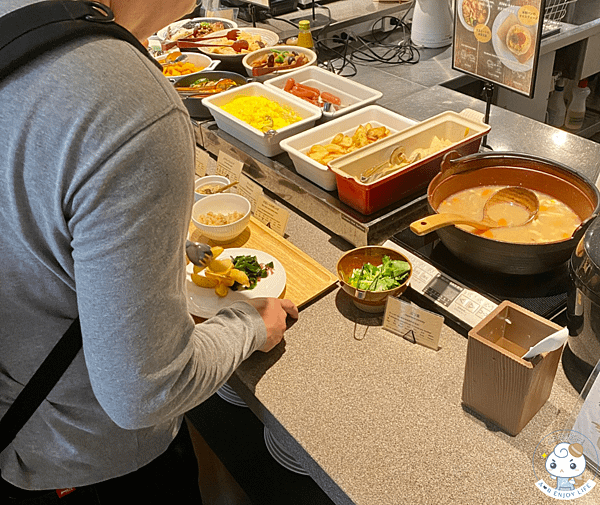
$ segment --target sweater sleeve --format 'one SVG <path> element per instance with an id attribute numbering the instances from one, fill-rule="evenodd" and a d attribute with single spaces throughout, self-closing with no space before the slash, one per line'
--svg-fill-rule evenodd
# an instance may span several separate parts
<path id="1" fill-rule="evenodd" d="M 193 200 L 194 137 L 189 118 L 182 110 L 174 108 L 141 128 L 132 135 L 121 135 L 106 143 L 115 147 L 112 152 L 98 153 L 98 167 L 81 178 L 75 178 L 68 203 L 78 305 L 82 328 L 84 355 L 94 393 L 103 408 L 115 423 L 128 430 L 150 426 L 182 414 L 208 397 L 226 381 L 238 365 L 266 341 L 266 329 L 258 312 L 249 304 L 237 303 L 204 323 L 195 326 L 187 310 L 185 291 L 185 270 L 184 247 Z"/>

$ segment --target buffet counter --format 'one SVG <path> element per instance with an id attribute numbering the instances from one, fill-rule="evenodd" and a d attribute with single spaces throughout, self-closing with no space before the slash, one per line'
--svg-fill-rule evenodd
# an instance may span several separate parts
<path id="1" fill-rule="evenodd" d="M 440 503 L 537 504 L 554 502 L 536 490 L 531 461 L 537 445 L 543 437 L 562 427 L 579 398 L 560 365 L 549 400 L 517 437 L 511 437 L 462 407 L 461 398 L 467 340 L 447 326 L 443 328 L 438 352 L 419 346 L 382 329 L 380 316 L 359 312 L 341 289 L 334 289 L 302 310 L 298 321 L 286 333 L 285 341 L 268 354 L 256 353 L 243 363 L 228 383 L 261 420 L 280 444 L 306 471 L 336 504 L 381 505 Z M 339 257 L 352 246 L 293 212 L 288 225 L 287 239 L 332 272 Z M 577 502 L 586 504 L 598 503 L 595 491 Z"/>
<path id="2" fill-rule="evenodd" d="M 215 156 L 223 151 L 243 161 L 245 174 L 293 208 L 316 220 L 320 224 L 356 246 L 383 242 L 401 227 L 416 219 L 406 201 L 368 216 L 363 215 L 339 201 L 336 192 L 325 191 L 296 172 L 286 152 L 271 159 L 261 155 L 230 135 L 219 130 L 213 120 L 196 125 L 198 144 Z M 441 79 L 452 78 L 452 71 L 448 69 L 449 50 L 416 65 L 379 68 L 375 66 L 362 66 L 354 80 L 368 86 L 382 88 L 381 83 L 386 83 L 384 96 L 376 103 L 408 118 L 420 121 L 448 110 L 459 112 L 469 107 L 483 115 L 486 106 L 484 102 L 439 85 Z M 490 117 L 491 130 L 486 143 L 495 151 L 508 151 L 525 153 L 546 157 L 571 167 L 595 181 L 600 173 L 598 158 L 599 144 L 492 105 Z"/>
<path id="3" fill-rule="evenodd" d="M 438 351 L 414 344 L 383 329 L 382 316 L 360 312 L 341 289 L 333 289 L 302 309 L 299 320 L 287 331 L 285 341 L 268 354 L 255 353 L 239 367 L 228 383 L 289 453 L 336 504 L 383 505 L 439 503 L 536 504 L 555 502 L 536 489 L 532 461 L 537 446 L 546 435 L 563 428 L 579 397 L 560 364 L 549 400 L 517 437 L 507 435 L 461 405 L 467 339 L 447 325 L 443 327 Z M 272 159 L 259 155 L 209 122 L 196 125 L 199 144 L 216 157 L 221 150 L 245 162 L 244 173 L 292 211 L 285 238 L 333 273 L 339 256 L 354 245 L 384 241 L 401 223 L 412 219 L 394 208 L 367 220 L 338 202 L 335 192 L 323 191 L 296 173 L 286 153 Z M 420 121 L 446 110 L 460 111 L 467 107 L 483 113 L 486 104 L 440 85 L 457 75 L 449 66 L 450 51 L 433 51 L 417 65 L 360 67 L 356 81 L 386 91 L 378 103 L 407 117 Z M 566 164 L 596 181 L 600 170 L 600 145 L 497 107 L 492 107 L 488 143 L 494 149 L 536 154 Z M 597 503 L 598 489 L 577 500 L 583 504 Z"/>

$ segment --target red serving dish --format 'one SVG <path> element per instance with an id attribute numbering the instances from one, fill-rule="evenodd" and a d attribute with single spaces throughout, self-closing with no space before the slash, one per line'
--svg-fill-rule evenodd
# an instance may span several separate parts
<path id="1" fill-rule="evenodd" d="M 371 214 L 416 193 L 425 188 L 439 171 L 442 157 L 450 150 L 454 150 L 463 155 L 475 153 L 479 150 L 482 137 L 490 130 L 490 126 L 482 122 L 478 113 L 467 109 L 461 113 L 448 111 L 428 119 L 379 141 L 355 153 L 350 153 L 333 160 L 328 165 L 335 174 L 339 199 L 344 203 L 365 215 Z M 429 148 L 435 135 L 440 139 L 450 140 L 452 144 L 397 171 L 368 182 L 361 182 L 360 177 L 365 170 L 388 161 L 392 152 L 399 146 L 405 147 L 407 156 L 416 148 Z"/>

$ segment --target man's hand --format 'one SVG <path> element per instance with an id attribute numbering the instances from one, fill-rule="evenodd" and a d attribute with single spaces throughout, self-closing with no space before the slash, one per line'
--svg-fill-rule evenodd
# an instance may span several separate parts
<path id="1" fill-rule="evenodd" d="M 287 317 L 289 316 L 294 319 L 298 319 L 298 310 L 295 304 L 289 300 L 285 299 L 271 298 L 253 298 L 246 301 L 251 305 L 254 306 L 261 316 L 265 324 L 267 332 L 267 341 L 259 350 L 263 352 L 267 352 L 274 348 L 283 338 L 285 330 L 287 329 Z"/>

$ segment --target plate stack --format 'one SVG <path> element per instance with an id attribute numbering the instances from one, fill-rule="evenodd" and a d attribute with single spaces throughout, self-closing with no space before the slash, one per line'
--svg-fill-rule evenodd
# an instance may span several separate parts
<path id="1" fill-rule="evenodd" d="M 264 436 L 265 444 L 269 452 L 274 459 L 285 468 L 295 473 L 302 475 L 309 475 L 307 471 L 303 468 L 301 464 L 285 451 L 281 445 L 277 441 L 267 427 L 264 427 Z"/>
<path id="2" fill-rule="evenodd" d="M 241 407 L 247 407 L 247 405 L 226 382 L 221 388 L 216 391 L 217 395 L 222 399 L 234 405 Z"/>

